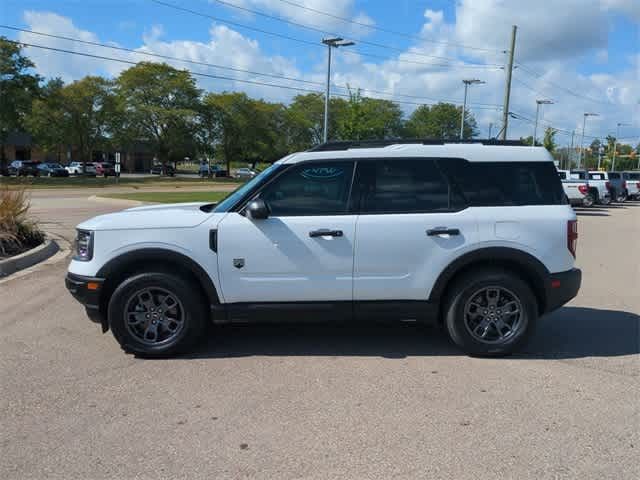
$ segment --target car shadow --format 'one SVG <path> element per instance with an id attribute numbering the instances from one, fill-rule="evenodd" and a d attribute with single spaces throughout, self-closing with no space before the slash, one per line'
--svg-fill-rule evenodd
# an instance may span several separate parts
<path id="1" fill-rule="evenodd" d="M 610 216 L 610 214 L 602 211 L 597 211 L 581 210 L 575 209 L 575 212 L 577 216 L 602 216 L 600 217 Z"/>
<path id="2" fill-rule="evenodd" d="M 366 324 L 362 323 L 333 324 L 328 322 L 321 324 L 254 324 L 219 326 L 214 328 L 210 339 L 193 352 L 180 358 L 184 359 L 207 358 L 227 358 L 253 356 L 374 356 L 394 359 L 415 356 L 463 355 L 439 328 L 429 327 L 414 323 L 396 322 Z M 589 357 L 613 357 L 640 353 L 640 315 L 622 311 L 575 307 L 566 307 L 540 319 L 536 333 L 522 352 L 508 358 L 515 359 L 565 359 Z"/>

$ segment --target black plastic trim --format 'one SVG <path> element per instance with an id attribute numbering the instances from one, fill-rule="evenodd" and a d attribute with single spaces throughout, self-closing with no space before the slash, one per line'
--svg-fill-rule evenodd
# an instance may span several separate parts
<path id="1" fill-rule="evenodd" d="M 568 302 L 576 296 L 580 288 L 582 275 L 581 270 L 575 268 L 568 271 L 555 273 L 551 273 L 546 285 L 546 297 L 547 297 L 545 313 L 550 312 L 559 308 Z M 553 285 L 554 282 L 559 282 L 559 286 L 555 287 Z"/>
<path id="2" fill-rule="evenodd" d="M 104 278 L 83 276 L 71 273 L 67 273 L 65 280 L 65 286 L 72 296 L 81 304 L 85 307 L 88 316 L 93 322 L 102 324 L 103 333 L 108 330 L 107 320 L 100 307 L 101 294 L 103 289 L 104 282 Z M 91 290 L 87 289 L 87 284 L 91 282 L 101 284 L 97 290 Z"/>
<path id="3" fill-rule="evenodd" d="M 107 279 L 107 281 L 115 275 L 133 265 L 142 262 L 165 264 L 169 265 L 173 263 L 181 266 L 185 268 L 195 276 L 202 288 L 211 304 L 215 304 L 219 303 L 219 298 L 214 284 L 211 278 L 201 266 L 189 257 L 174 251 L 160 248 L 145 248 L 125 253 L 111 260 L 98 271 L 97 276 Z"/>
<path id="4" fill-rule="evenodd" d="M 489 146 L 529 146 L 519 140 L 474 139 L 470 140 L 455 140 L 433 139 L 374 139 L 372 140 L 342 141 L 327 142 L 317 145 L 308 150 L 308 152 L 337 151 L 360 148 L 381 148 L 393 145 L 415 144 L 430 145 L 459 144 L 481 144 Z"/>
<path id="5" fill-rule="evenodd" d="M 217 253 L 218 249 L 218 240 L 217 229 L 211 229 L 209 233 L 209 247 L 212 251 Z"/>

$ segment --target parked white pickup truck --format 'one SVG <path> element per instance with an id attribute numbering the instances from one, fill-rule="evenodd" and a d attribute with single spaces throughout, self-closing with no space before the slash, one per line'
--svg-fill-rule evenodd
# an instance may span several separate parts
<path id="1" fill-rule="evenodd" d="M 570 172 L 567 170 L 558 170 L 558 174 L 561 180 L 563 189 L 567 199 L 571 206 L 577 206 L 592 207 L 595 201 L 594 194 L 589 191 L 589 185 L 587 181 L 570 179 Z"/>
<path id="2" fill-rule="evenodd" d="M 594 197 L 594 203 L 599 203 L 605 205 L 611 204 L 610 186 L 606 177 L 606 172 L 591 172 L 584 170 L 570 170 L 570 179 L 579 180 L 587 180 L 589 187 L 589 193 Z"/>
<path id="3" fill-rule="evenodd" d="M 640 171 L 629 171 L 625 172 L 622 172 L 623 179 L 626 181 L 627 197 L 630 199 L 640 200 Z"/>

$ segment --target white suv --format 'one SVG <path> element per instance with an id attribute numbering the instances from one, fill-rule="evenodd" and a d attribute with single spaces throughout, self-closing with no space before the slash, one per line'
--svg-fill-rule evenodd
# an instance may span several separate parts
<path id="1" fill-rule="evenodd" d="M 125 351 L 144 356 L 165 356 L 186 350 L 203 336 L 208 323 L 284 320 L 305 321 L 311 320 L 390 319 L 440 323 L 463 351 L 476 355 L 502 355 L 516 350 L 530 335 L 538 317 L 563 305 L 578 293 L 582 273 L 574 267 L 577 232 L 576 215 L 567 203 L 551 157 L 544 148 L 493 144 L 450 144 L 395 142 L 326 143 L 310 151 L 289 155 L 271 166 L 216 205 L 196 203 L 139 207 L 91 219 L 78 226 L 77 251 L 65 280 L 68 288 L 106 332 L 109 328 Z"/>

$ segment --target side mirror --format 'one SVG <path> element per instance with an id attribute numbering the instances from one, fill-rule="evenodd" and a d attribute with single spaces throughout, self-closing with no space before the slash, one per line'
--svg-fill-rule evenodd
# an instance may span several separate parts
<path id="1" fill-rule="evenodd" d="M 245 210 L 249 218 L 256 220 L 264 219 L 268 218 L 269 214 L 269 209 L 264 200 L 258 198 L 249 202 Z"/>

